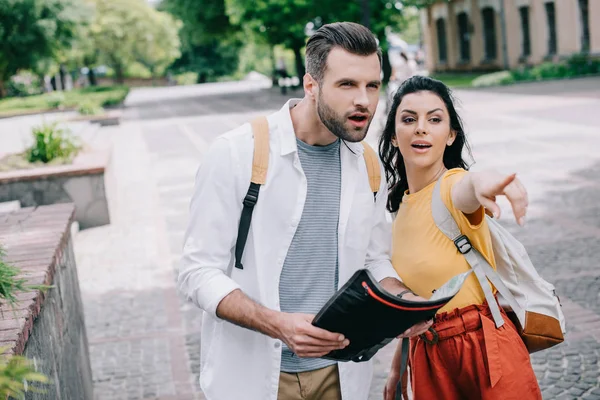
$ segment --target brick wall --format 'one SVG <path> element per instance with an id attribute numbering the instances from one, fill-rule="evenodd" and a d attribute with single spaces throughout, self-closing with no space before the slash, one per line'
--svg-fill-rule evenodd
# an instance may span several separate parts
<path id="1" fill-rule="evenodd" d="M 82 304 L 70 230 L 74 215 L 74 207 L 71 203 L 33 208 L 26 208 L 9 213 L 0 214 L 0 243 L 7 252 L 6 262 L 22 269 L 22 274 L 30 284 L 42 284 L 53 285 L 52 289 L 45 292 L 36 291 L 20 294 L 14 311 L 7 304 L 1 305 L 0 336 L 0 345 L 8 347 L 7 353 L 22 354 L 34 360 L 39 370 L 50 378 L 52 382 L 43 394 L 28 393 L 26 399 L 93 399 L 92 378 Z"/>

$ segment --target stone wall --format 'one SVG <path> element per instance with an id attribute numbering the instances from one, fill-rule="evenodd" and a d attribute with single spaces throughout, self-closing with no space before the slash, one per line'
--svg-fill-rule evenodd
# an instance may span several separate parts
<path id="1" fill-rule="evenodd" d="M 6 262 L 20 268 L 29 285 L 45 284 L 54 286 L 44 293 L 36 291 L 19 294 L 14 312 L 7 304 L 2 306 L 2 319 L 0 323 L 4 329 L 0 329 L 0 341 L 9 348 L 8 353 L 24 355 L 34 361 L 39 371 L 49 377 L 52 383 L 44 387 L 44 393 L 27 392 L 26 399 L 52 399 L 61 400 L 74 399 L 93 400 L 93 384 L 83 310 L 80 294 L 78 277 L 70 230 L 74 214 L 73 204 L 57 205 L 23 209 L 9 213 L 0 214 L 0 242 L 7 252 Z"/>
<path id="2" fill-rule="evenodd" d="M 109 156 L 100 152 L 99 154 L 83 154 L 77 157 L 73 164 L 67 165 L 48 166 L 41 168 L 18 170 L 0 173 L 0 202 L 19 200 L 22 207 L 29 207 L 65 203 L 73 203 L 76 209 L 75 218 L 81 229 L 109 224 L 110 220 L 105 188 L 104 175 Z"/>

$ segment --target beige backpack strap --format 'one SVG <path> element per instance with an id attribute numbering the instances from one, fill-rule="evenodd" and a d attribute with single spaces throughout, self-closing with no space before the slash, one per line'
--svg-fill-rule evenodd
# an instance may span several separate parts
<path id="1" fill-rule="evenodd" d="M 247 193 L 243 201 L 243 207 L 238 228 L 238 232 L 235 249 L 235 267 L 239 269 L 243 269 L 242 258 L 249 231 L 252 218 L 253 209 L 257 202 L 260 190 L 260 186 L 265 184 L 267 175 L 269 156 L 269 129 L 267 117 L 258 117 L 251 122 L 254 141 L 254 149 L 252 171 L 251 182 Z"/>
<path id="2" fill-rule="evenodd" d="M 269 129 L 268 122 L 266 117 L 258 117 L 251 122 L 254 140 L 254 150 L 252 172 L 251 182 L 256 183 L 261 185 L 266 183 L 266 179 L 269 159 Z"/>
<path id="3" fill-rule="evenodd" d="M 370 188 L 375 195 L 379 190 L 381 182 L 381 172 L 377 156 L 375 152 L 372 148 L 366 141 L 361 141 L 364 148 L 364 158 L 369 178 Z"/>

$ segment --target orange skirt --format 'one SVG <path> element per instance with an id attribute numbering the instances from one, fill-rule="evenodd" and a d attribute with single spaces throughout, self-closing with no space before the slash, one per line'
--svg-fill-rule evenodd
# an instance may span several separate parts
<path id="1" fill-rule="evenodd" d="M 516 329 L 507 316 L 503 313 L 505 324 L 497 329 L 493 321 L 489 308 L 486 303 L 480 306 L 474 305 L 437 315 L 433 327 L 433 331 L 412 339 L 410 353 L 411 381 L 414 400 L 430 400 L 434 399 L 453 400 L 476 399 L 495 400 L 519 400 L 542 399 L 541 392 L 531 363 L 529 354 Z"/>

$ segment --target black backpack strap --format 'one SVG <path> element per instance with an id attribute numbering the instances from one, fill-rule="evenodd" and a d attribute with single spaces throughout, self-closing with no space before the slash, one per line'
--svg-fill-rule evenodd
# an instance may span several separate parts
<path id="1" fill-rule="evenodd" d="M 400 378 L 397 384 L 395 400 L 402 400 L 403 388 L 402 384 L 403 376 L 407 370 L 408 364 L 409 348 L 409 344 L 410 338 L 403 338 L 401 348 L 401 359 Z"/>
<path id="2" fill-rule="evenodd" d="M 244 269 L 241 260 L 248 235 L 252 218 L 253 209 L 257 202 L 261 185 L 265 184 L 268 167 L 269 149 L 269 131 L 268 122 L 265 117 L 260 117 L 251 122 L 254 141 L 254 150 L 252 172 L 251 182 L 247 193 L 243 201 L 243 208 L 238 229 L 235 251 L 235 267 L 239 269 Z"/>

